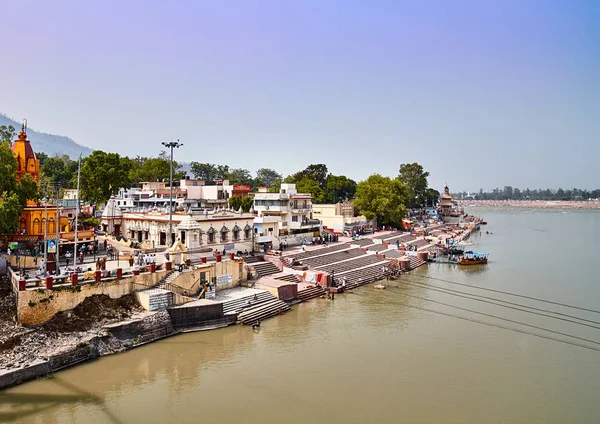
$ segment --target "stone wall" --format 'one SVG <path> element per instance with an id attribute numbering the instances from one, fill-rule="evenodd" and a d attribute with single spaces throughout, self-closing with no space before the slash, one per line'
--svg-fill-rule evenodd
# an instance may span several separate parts
<path id="1" fill-rule="evenodd" d="M 88 297 L 98 294 L 104 294 L 114 299 L 130 294 L 144 286 L 154 286 L 165 275 L 165 271 L 153 273 L 146 273 L 121 279 L 109 279 L 104 281 L 81 284 L 75 286 L 69 285 L 60 286 L 49 289 L 26 290 L 18 292 L 17 318 L 20 324 L 27 325 L 40 324 L 50 319 L 57 313 L 75 308 Z"/>

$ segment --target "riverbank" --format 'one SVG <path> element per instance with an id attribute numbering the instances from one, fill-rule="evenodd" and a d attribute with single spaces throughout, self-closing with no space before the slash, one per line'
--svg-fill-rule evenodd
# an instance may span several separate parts
<path id="1" fill-rule="evenodd" d="M 456 202 L 461 206 L 478 207 L 509 207 L 532 208 L 549 209 L 553 208 L 562 209 L 600 209 L 600 200 L 582 201 L 540 201 L 518 200 L 504 200 L 500 201 L 492 200 L 460 200 Z"/>

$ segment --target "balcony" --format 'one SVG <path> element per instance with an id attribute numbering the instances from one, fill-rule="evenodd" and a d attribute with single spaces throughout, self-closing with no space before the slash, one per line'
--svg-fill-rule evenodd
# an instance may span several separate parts
<path id="1" fill-rule="evenodd" d="M 312 219 L 311 220 L 307 220 L 299 222 L 300 221 L 295 221 L 289 222 L 289 228 L 292 229 L 299 229 L 310 228 L 319 227 L 321 224 L 321 220 Z"/>
<path id="2" fill-rule="evenodd" d="M 312 209 L 310 206 L 310 205 L 306 207 L 296 207 L 292 205 L 291 212 L 294 213 L 309 213 L 313 210 Z"/>

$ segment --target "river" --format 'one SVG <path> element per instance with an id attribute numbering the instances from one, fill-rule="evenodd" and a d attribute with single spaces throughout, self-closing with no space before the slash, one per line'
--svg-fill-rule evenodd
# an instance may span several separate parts
<path id="1" fill-rule="evenodd" d="M 463 270 L 451 265 L 431 264 L 386 285 L 386 290 L 378 291 L 369 286 L 336 297 L 334 303 L 318 298 L 293 307 L 290 313 L 265 321 L 258 332 L 241 326 L 177 336 L 121 354 L 103 358 L 59 372 L 52 377 L 24 384 L 0 393 L 0 422 L 30 423 L 210 423 L 223 422 L 270 423 L 594 423 L 600 418 L 600 352 L 436 313 L 431 310 L 564 339 L 568 338 L 428 301 L 432 300 L 600 341 L 600 330 L 432 291 L 437 286 L 486 295 L 600 321 L 600 315 L 471 289 L 439 280 L 444 280 L 523 294 L 599 310 L 600 286 L 597 275 L 600 246 L 600 212 L 578 211 L 473 208 L 470 212 L 483 216 L 489 223 L 481 234 L 473 236 L 474 250 L 490 252 L 490 264 Z M 600 347 L 572 338 L 571 342 Z M 426 281 L 430 288 L 415 285 Z"/>

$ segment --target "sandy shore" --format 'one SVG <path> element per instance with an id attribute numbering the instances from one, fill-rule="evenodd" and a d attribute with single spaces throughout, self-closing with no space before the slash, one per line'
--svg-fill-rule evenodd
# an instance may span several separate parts
<path id="1" fill-rule="evenodd" d="M 485 207 L 511 207 L 534 208 L 547 208 L 570 209 L 600 209 L 600 200 L 584 201 L 538 201 L 516 200 L 499 201 L 487 200 L 459 200 L 458 204 L 462 206 Z"/>

